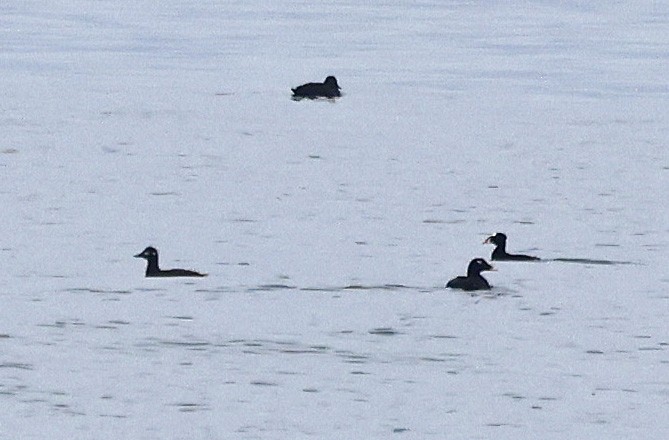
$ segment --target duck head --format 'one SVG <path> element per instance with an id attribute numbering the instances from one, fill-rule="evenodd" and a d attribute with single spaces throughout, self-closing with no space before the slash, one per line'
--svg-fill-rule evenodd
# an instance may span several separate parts
<path id="1" fill-rule="evenodd" d="M 487 238 L 484 242 L 484 244 L 493 244 L 497 246 L 501 246 L 505 244 L 507 240 L 507 236 L 505 234 L 501 233 L 496 233 L 496 234 Z"/>
<path id="2" fill-rule="evenodd" d="M 481 258 L 477 258 L 472 260 L 469 264 L 467 271 L 467 276 L 474 276 L 479 274 L 484 271 L 495 271 L 494 267 L 489 264 L 488 262 Z"/>
<path id="3" fill-rule="evenodd" d="M 147 260 L 151 260 L 156 259 L 158 258 L 158 254 L 157 250 L 153 247 L 149 246 L 149 247 L 145 248 L 142 252 L 136 255 L 134 255 L 134 257 L 139 258 L 143 258 Z"/>

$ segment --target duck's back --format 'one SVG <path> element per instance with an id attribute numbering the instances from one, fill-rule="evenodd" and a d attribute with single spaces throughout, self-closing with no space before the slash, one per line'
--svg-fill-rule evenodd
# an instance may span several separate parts
<path id="1" fill-rule="evenodd" d="M 335 87 L 331 87 L 328 85 L 321 83 L 308 83 L 292 89 L 294 95 L 304 97 L 316 98 L 317 97 L 324 97 L 331 98 L 340 96 L 339 90 Z"/>
<path id="2" fill-rule="evenodd" d="M 458 276 L 447 283 L 446 287 L 451 288 L 460 289 L 468 291 L 479 290 L 488 290 L 491 288 L 489 284 L 483 277 L 479 276 L 474 277 Z"/>
<path id="3" fill-rule="evenodd" d="M 195 271 L 183 269 L 170 269 L 168 270 L 162 270 L 155 272 L 147 272 L 146 275 L 148 277 L 204 277 L 208 274 L 203 274 Z"/>
<path id="4" fill-rule="evenodd" d="M 504 251 L 500 251 L 500 249 L 496 248 L 491 255 L 491 259 L 497 261 L 537 261 L 541 259 L 533 256 L 518 254 L 509 254 Z"/>
<path id="5" fill-rule="evenodd" d="M 516 261 L 537 261 L 541 259 L 538 257 L 526 255 L 518 254 L 511 254 L 507 256 L 509 256 L 509 260 Z"/>
<path id="6" fill-rule="evenodd" d="M 464 288 L 466 279 L 468 278 L 463 276 L 459 276 L 455 278 L 450 280 L 446 285 L 447 288 L 465 289 Z"/>

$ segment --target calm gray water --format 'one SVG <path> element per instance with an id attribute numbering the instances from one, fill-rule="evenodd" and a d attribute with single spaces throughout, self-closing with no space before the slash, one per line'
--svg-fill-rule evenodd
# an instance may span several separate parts
<path id="1" fill-rule="evenodd" d="M 667 326 L 669 234 L 668 177 L 669 7 L 651 1 L 616 5 L 569 2 L 323 2 L 171 2 L 157 4 L 123 1 L 7 2 L 0 7 L 2 90 L 0 160 L 1 239 L 0 438 L 258 439 L 423 438 L 665 439 L 669 434 L 669 367 Z M 509 250 L 542 256 L 539 263 L 500 262 L 487 276 L 494 290 L 473 295 L 443 289 L 448 279 L 464 273 L 469 259 L 491 254 L 483 239 L 498 231 L 509 235 Z M 132 257 L 150 243 L 160 249 L 162 266 L 192 268 L 210 273 L 206 279 L 145 279 L 143 262 Z M 291 101 L 289 88 L 336 74 L 345 96 L 335 101 Z"/>

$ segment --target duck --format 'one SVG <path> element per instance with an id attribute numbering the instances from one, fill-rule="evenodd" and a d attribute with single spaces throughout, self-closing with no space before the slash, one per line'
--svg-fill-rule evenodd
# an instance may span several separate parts
<path id="1" fill-rule="evenodd" d="M 496 233 L 496 234 L 487 238 L 484 242 L 484 244 L 493 244 L 496 246 L 492 253 L 491 260 L 496 261 L 537 261 L 541 259 L 539 257 L 519 254 L 510 254 L 506 252 L 506 246 L 507 236 L 503 233 Z"/>
<path id="2" fill-rule="evenodd" d="M 340 97 L 341 95 L 339 86 L 337 80 L 334 76 L 328 76 L 323 83 L 307 83 L 291 89 L 293 93 L 293 98 L 308 98 L 313 99 L 321 97 L 330 98 Z"/>
<path id="3" fill-rule="evenodd" d="M 149 246 L 140 253 L 133 256 L 136 258 L 142 258 L 147 260 L 147 266 L 145 276 L 148 277 L 202 277 L 207 276 L 207 274 L 185 269 L 175 269 L 163 270 L 159 268 L 159 261 L 158 252 L 156 248 Z"/>
<path id="4" fill-rule="evenodd" d="M 488 262 L 481 258 L 476 258 L 471 260 L 468 266 L 466 276 L 459 276 L 450 280 L 446 285 L 447 288 L 461 289 L 466 291 L 483 290 L 490 290 L 491 287 L 487 280 L 481 276 L 481 272 L 495 270 Z"/>

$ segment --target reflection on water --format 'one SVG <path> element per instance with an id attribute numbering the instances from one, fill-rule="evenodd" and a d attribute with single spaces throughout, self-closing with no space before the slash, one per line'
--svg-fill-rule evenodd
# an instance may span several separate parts
<path id="1" fill-rule="evenodd" d="M 592 264 L 599 265 L 639 265 L 639 263 L 635 263 L 630 261 L 621 261 L 601 260 L 597 259 L 575 258 L 557 258 L 548 261 L 566 262 L 569 263 Z"/>

